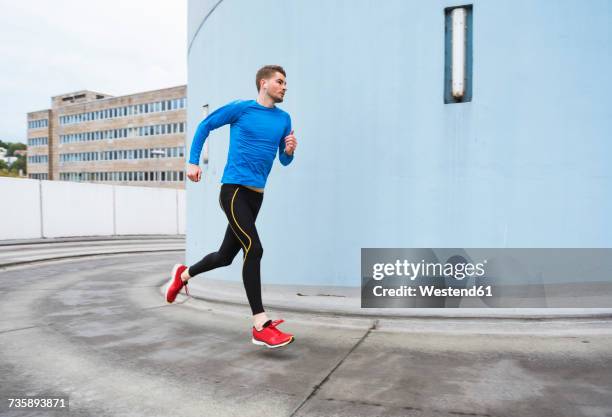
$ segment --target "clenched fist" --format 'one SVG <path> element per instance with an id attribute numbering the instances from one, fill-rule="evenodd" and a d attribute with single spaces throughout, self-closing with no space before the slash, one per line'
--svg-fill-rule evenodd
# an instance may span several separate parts
<path id="1" fill-rule="evenodd" d="M 289 135 L 285 137 L 285 153 L 292 156 L 297 146 L 297 141 L 294 135 L 294 130 L 291 130 L 290 134 Z"/>
<path id="2" fill-rule="evenodd" d="M 201 168 L 197 165 L 195 165 L 191 163 L 187 164 L 187 176 L 191 181 L 196 182 L 200 181 L 202 172 Z"/>

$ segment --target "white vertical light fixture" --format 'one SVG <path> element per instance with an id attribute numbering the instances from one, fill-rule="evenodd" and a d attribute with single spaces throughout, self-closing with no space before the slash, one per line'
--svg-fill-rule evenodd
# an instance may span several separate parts
<path id="1" fill-rule="evenodd" d="M 451 71 L 452 93 L 453 97 L 459 99 L 463 97 L 465 93 L 466 52 L 466 28 L 467 30 L 466 19 L 467 13 L 465 8 L 456 8 L 451 11 L 452 31 L 452 60 L 451 64 L 452 72 Z"/>

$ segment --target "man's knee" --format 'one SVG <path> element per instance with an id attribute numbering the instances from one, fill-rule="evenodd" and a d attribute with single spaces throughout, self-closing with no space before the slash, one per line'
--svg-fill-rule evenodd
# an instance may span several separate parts
<path id="1" fill-rule="evenodd" d="M 261 258 L 263 255 L 263 248 L 261 244 L 254 243 L 250 249 L 249 252 L 249 256 L 251 256 L 255 258 Z"/>
<path id="2" fill-rule="evenodd" d="M 218 261 L 221 266 L 227 266 L 231 265 L 233 261 L 233 257 L 229 256 L 229 255 L 218 252 Z"/>

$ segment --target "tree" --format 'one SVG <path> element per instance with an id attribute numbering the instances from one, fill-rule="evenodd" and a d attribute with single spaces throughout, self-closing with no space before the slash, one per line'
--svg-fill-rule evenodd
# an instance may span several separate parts
<path id="1" fill-rule="evenodd" d="M 27 172 L 26 171 L 26 162 L 25 157 L 18 157 L 12 164 L 10 168 L 10 170 L 18 174 L 20 169 L 23 170 L 24 176 Z"/>
<path id="2" fill-rule="evenodd" d="M 27 149 L 27 148 L 26 144 L 18 142 L 14 142 L 16 143 L 8 143 L 7 154 L 7 156 L 14 156 L 14 151 L 17 150 L 23 150 Z"/>
<path id="3" fill-rule="evenodd" d="M 0 160 L 0 170 L 8 170 L 8 166 L 6 162 L 4 160 Z M 15 162 L 17 162 L 16 160 Z"/>

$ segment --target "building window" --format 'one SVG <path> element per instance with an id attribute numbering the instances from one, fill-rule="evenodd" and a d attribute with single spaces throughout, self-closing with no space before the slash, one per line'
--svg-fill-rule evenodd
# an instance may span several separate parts
<path id="1" fill-rule="evenodd" d="M 31 155 L 33 156 L 28 156 L 28 160 L 27 158 L 28 163 L 36 164 L 43 163 L 48 163 L 48 155 Z"/>
<path id="2" fill-rule="evenodd" d="M 30 129 L 39 128 L 48 127 L 48 119 L 39 119 L 41 120 L 36 120 L 28 121 L 28 128 Z"/>
<path id="3" fill-rule="evenodd" d="M 28 174 L 28 177 L 32 179 L 44 180 L 48 180 L 48 174 L 46 173 L 36 173 L 32 174 Z"/>
<path id="4" fill-rule="evenodd" d="M 46 137 L 39 137 L 35 138 L 29 138 L 28 141 L 28 146 L 41 146 L 48 145 L 48 138 Z"/>

